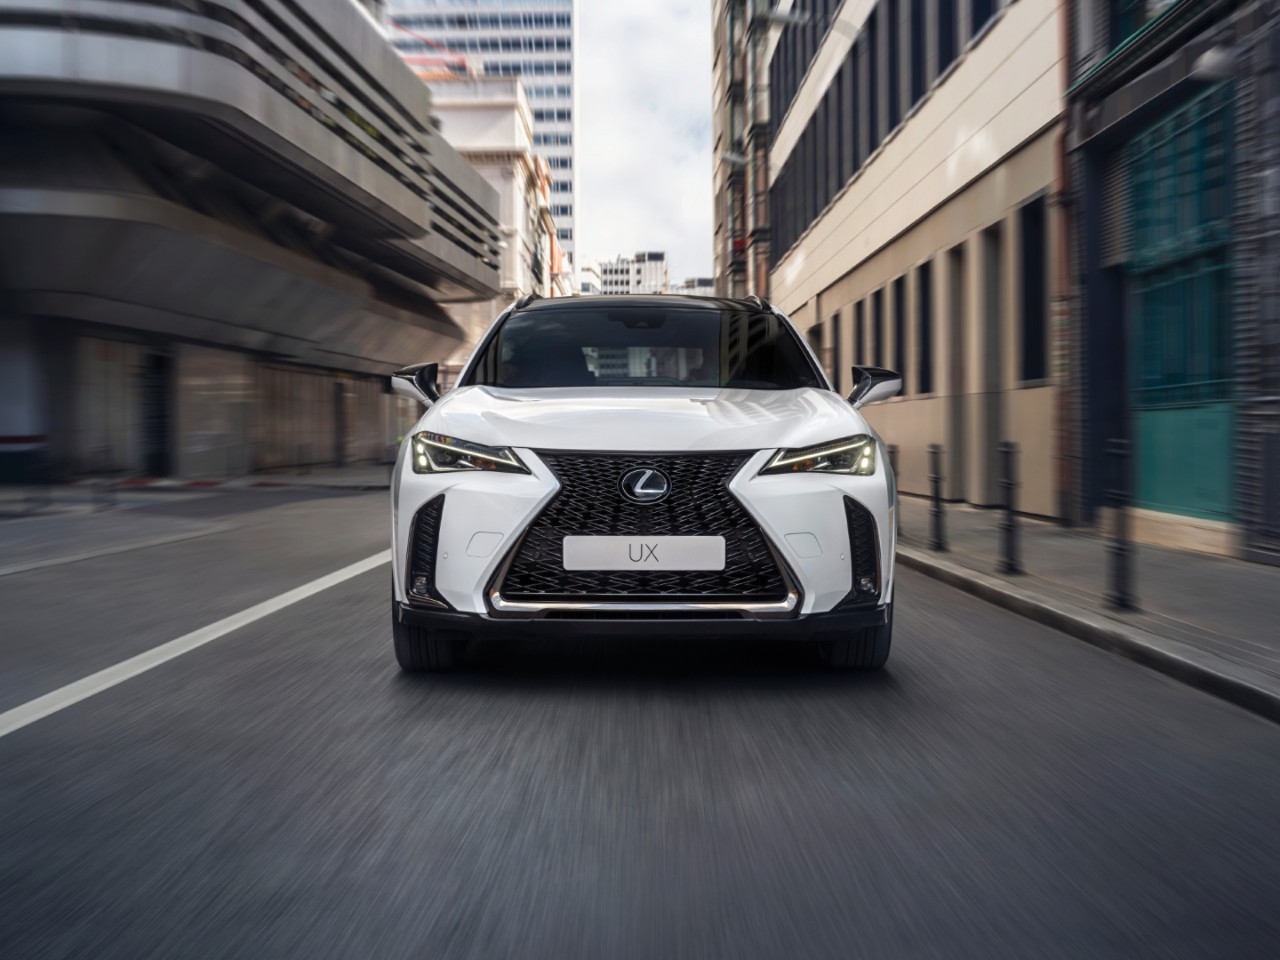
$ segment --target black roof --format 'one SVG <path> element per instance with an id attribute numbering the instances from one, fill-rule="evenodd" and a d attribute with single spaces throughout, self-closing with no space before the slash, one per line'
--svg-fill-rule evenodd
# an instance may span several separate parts
<path id="1" fill-rule="evenodd" d="M 517 304 L 517 311 L 580 309 L 598 308 L 603 305 L 614 308 L 625 307 L 653 307 L 668 308 L 676 306 L 695 309 L 734 310 L 752 312 L 762 311 L 760 303 L 748 300 L 701 296 L 666 294 L 639 294 L 607 295 L 576 295 L 567 297 L 535 298 L 522 307 Z"/>

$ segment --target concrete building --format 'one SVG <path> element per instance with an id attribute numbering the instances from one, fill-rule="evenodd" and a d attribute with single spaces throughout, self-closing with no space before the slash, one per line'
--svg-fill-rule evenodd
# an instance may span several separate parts
<path id="1" fill-rule="evenodd" d="M 1055 443 L 1062 414 L 1057 344 L 1050 341 L 1050 291 L 1059 260 L 1059 208 L 1054 199 L 1062 123 L 1064 11 L 1057 0 L 873 0 L 782 4 L 759 26 L 751 19 L 757 8 L 745 1 L 724 3 L 717 31 L 728 34 L 731 15 L 743 24 L 734 31 L 769 30 L 764 42 L 771 137 L 768 168 L 772 300 L 806 331 L 838 389 L 849 390 L 852 362 L 899 369 L 906 383 L 902 396 L 868 409 L 868 418 L 900 453 L 899 484 L 907 492 L 926 493 L 928 445 L 945 446 L 946 496 L 984 506 L 1001 502 L 998 444 L 1006 440 L 1020 444 L 1020 507 L 1037 515 L 1059 515 L 1064 505 L 1065 456 Z"/>
<path id="2" fill-rule="evenodd" d="M 601 292 L 605 294 L 656 294 L 668 292 L 668 267 L 665 253 L 658 251 L 641 251 L 630 257 L 620 256 L 611 261 L 603 261 L 598 266 L 601 282 Z"/>
<path id="3" fill-rule="evenodd" d="M 708 277 L 700 277 L 698 278 L 687 278 L 681 283 L 672 287 L 668 292 L 680 295 L 705 296 L 716 296 L 716 290 L 715 279 Z"/>
<path id="4" fill-rule="evenodd" d="M 387 44 L 368 10 L 347 0 L 309 0 L 305 14 L 290 0 L 180 6 L 42 0 L 9 6 L 0 27 L 0 459 L 0 473 L 12 478 L 99 472 L 221 478 L 257 469 L 378 457 L 416 412 L 390 393 L 386 374 L 399 365 L 447 356 L 464 335 L 442 305 L 492 297 L 498 289 L 497 196 L 431 128 L 429 93 Z"/>
<path id="5" fill-rule="evenodd" d="M 1280 3 L 1273 1 L 1175 0 L 1161 4 L 1072 0 L 1068 192 L 1074 241 L 1069 297 L 1070 365 L 1080 380 L 1070 399 L 1069 433 L 1077 513 L 1089 520 L 1105 505 L 1114 476 L 1107 445 L 1113 438 L 1131 441 L 1135 532 L 1138 539 L 1280 563 L 1280 184 Z"/>
<path id="6" fill-rule="evenodd" d="M 576 273 L 579 285 L 578 292 L 583 295 L 596 295 L 602 293 L 603 288 L 601 279 L 600 268 L 595 263 L 582 263 Z"/>
<path id="7" fill-rule="evenodd" d="M 534 150 L 546 159 L 553 173 L 552 190 L 557 237 L 571 267 L 575 267 L 575 118 L 574 73 L 577 15 L 576 0 L 390 0 L 385 4 L 389 37 L 410 64 L 437 70 L 444 66 L 457 72 L 522 78 L 533 113 Z"/>
<path id="8" fill-rule="evenodd" d="M 714 214 L 713 269 L 717 295 L 737 297 L 753 294 L 768 298 L 772 265 L 768 197 L 771 136 L 768 61 L 771 41 L 778 24 L 807 13 L 786 0 L 713 0 L 713 192 Z M 818 16 L 829 17 L 834 4 L 827 0 Z"/>
<path id="9" fill-rule="evenodd" d="M 483 77 L 431 82 L 433 110 L 443 137 L 492 186 L 498 195 L 499 269 L 500 292 L 491 300 L 449 306 L 448 311 L 467 335 L 444 366 L 448 383 L 460 370 L 476 342 L 501 311 L 527 293 L 547 297 L 565 294 L 565 267 L 551 211 L 553 177 L 545 158 L 533 152 L 532 111 L 518 77 Z"/>

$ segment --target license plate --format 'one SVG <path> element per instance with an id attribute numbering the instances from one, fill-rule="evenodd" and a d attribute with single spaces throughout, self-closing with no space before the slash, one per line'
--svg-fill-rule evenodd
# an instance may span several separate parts
<path id="1" fill-rule="evenodd" d="M 568 536 L 563 539 L 564 570 L 627 570 L 644 569 L 682 571 L 706 571 L 723 570 L 725 565 L 725 541 L 723 537 L 675 536 Z"/>

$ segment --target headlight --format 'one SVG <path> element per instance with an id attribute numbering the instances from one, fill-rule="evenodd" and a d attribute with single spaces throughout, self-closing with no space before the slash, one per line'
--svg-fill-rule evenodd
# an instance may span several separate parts
<path id="1" fill-rule="evenodd" d="M 439 473 L 477 471 L 494 471 L 526 474 L 530 472 L 510 448 L 490 447 L 428 432 L 423 432 L 412 436 L 412 466 L 415 473 Z"/>
<path id="2" fill-rule="evenodd" d="M 782 450 L 760 471 L 761 475 L 782 473 L 815 472 L 870 476 L 876 472 L 876 442 L 870 435 L 856 436 L 800 449 Z"/>

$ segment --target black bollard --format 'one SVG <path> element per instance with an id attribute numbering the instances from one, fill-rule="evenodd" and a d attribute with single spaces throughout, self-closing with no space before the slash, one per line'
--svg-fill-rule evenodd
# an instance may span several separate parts
<path id="1" fill-rule="evenodd" d="M 1109 559 L 1109 582 L 1106 603 L 1108 607 L 1118 610 L 1134 610 L 1138 606 L 1133 592 L 1132 563 L 1133 551 L 1129 536 L 1129 518 L 1128 514 L 1130 473 L 1130 442 L 1123 439 L 1110 439 L 1107 448 L 1113 482 L 1109 497 L 1113 510 L 1113 530 L 1108 549 Z"/>
<path id="2" fill-rule="evenodd" d="M 1017 444 L 1005 441 L 1000 444 L 1000 449 L 1002 468 L 1002 477 L 1000 484 L 1004 490 L 1004 511 L 1001 525 L 1002 537 L 1002 553 L 999 572 L 1006 574 L 1020 574 L 1024 572 L 1021 563 L 1018 537 L 1019 533 L 1016 510 L 1016 495 L 1017 483 L 1016 472 Z"/>
<path id="3" fill-rule="evenodd" d="M 935 551 L 947 551 L 942 500 L 942 447 L 937 444 L 931 444 L 928 449 L 930 466 L 931 497 L 932 501 L 931 516 L 931 541 L 930 548 Z"/>

